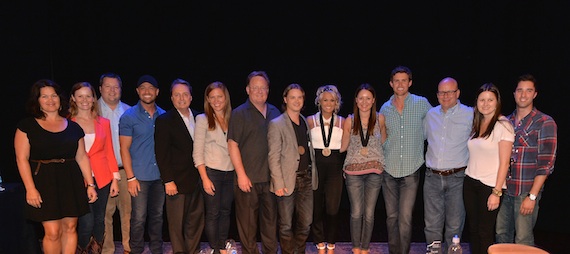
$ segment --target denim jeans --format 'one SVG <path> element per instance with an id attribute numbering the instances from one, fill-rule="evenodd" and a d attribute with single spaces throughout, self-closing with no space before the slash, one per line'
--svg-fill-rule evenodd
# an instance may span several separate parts
<path id="1" fill-rule="evenodd" d="M 348 196 L 350 202 L 351 216 L 350 224 L 351 234 L 351 239 L 353 248 L 359 248 L 368 251 L 374 225 L 374 217 L 377 200 L 381 189 L 383 176 L 381 174 L 369 173 L 371 174 L 357 175 L 346 175 L 346 180 L 345 180 Z"/>
<path id="2" fill-rule="evenodd" d="M 445 176 L 434 174 L 430 169 L 426 169 L 423 189 L 424 207 L 424 216 L 425 226 L 424 231 L 426 239 L 426 243 L 429 244 L 436 240 L 441 240 L 447 247 L 452 243 L 452 239 L 454 235 L 462 236 L 465 217 L 465 210 L 463 200 L 463 184 L 465 172 L 461 171 L 451 175 Z"/>
<path id="3" fill-rule="evenodd" d="M 277 203 L 279 219 L 278 218 L 279 230 L 279 234 L 281 249 L 281 253 L 285 254 L 300 253 L 300 254 L 305 253 L 306 243 L 310 230 L 310 226 L 312 222 L 313 208 L 313 193 L 310 174 L 304 173 L 297 176 L 295 185 L 295 189 L 290 196 L 277 197 Z M 295 221 L 295 225 L 293 227 L 293 221 Z"/>
<path id="4" fill-rule="evenodd" d="M 98 198 L 94 203 L 89 204 L 90 212 L 78 218 L 77 226 L 78 244 L 82 249 L 86 248 L 90 240 L 91 236 L 93 236 L 97 242 L 102 243 L 104 238 L 105 228 L 105 215 L 107 200 L 109 196 L 110 188 L 110 183 L 100 189 L 96 189 Z"/>
<path id="5" fill-rule="evenodd" d="M 383 182 L 384 188 L 383 193 L 387 217 L 386 221 L 388 234 L 389 253 L 409 253 L 412 233 L 412 215 L 415 203 L 420 178 L 418 169 L 417 171 L 405 177 L 395 178 L 385 171 L 383 173 Z"/>
<path id="6" fill-rule="evenodd" d="M 537 197 L 533 211 L 533 213 L 528 215 L 520 215 L 520 208 L 524 199 L 526 198 L 528 193 L 518 196 L 511 196 L 505 193 L 502 199 L 500 208 L 498 213 L 496 225 L 496 239 L 498 243 L 514 243 L 534 246 L 534 239 L 533 230 L 538 217 L 539 207 L 539 201 L 541 197 L 540 192 Z"/>
<path id="7" fill-rule="evenodd" d="M 160 180 L 148 181 L 139 181 L 140 185 L 140 190 L 137 196 L 131 198 L 132 211 L 131 215 L 130 240 L 131 253 L 136 254 L 142 253 L 144 249 L 144 237 L 145 225 L 147 225 L 149 241 L 149 248 L 153 254 L 162 254 L 162 245 L 163 209 L 165 201 L 165 190 L 161 180 Z"/>
<path id="8" fill-rule="evenodd" d="M 204 198 L 206 211 L 205 218 L 205 232 L 211 248 L 214 250 L 214 253 L 220 253 L 220 249 L 225 249 L 225 241 L 227 240 L 230 226 L 230 217 L 234 195 L 233 191 L 234 171 L 224 171 L 208 168 L 206 168 L 206 172 L 209 178 L 215 187 L 215 193 L 213 197 L 202 190 Z"/>

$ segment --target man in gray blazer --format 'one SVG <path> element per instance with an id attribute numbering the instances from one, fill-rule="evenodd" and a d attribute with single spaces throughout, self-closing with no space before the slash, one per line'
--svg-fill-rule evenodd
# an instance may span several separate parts
<path id="1" fill-rule="evenodd" d="M 279 232 L 282 254 L 295 253 L 305 253 L 306 242 L 312 221 L 313 205 L 313 192 L 318 186 L 317 172 L 315 167 L 314 150 L 310 144 L 309 131 L 307 122 L 300 112 L 303 107 L 305 93 L 299 84 L 290 84 L 283 93 L 285 112 L 270 122 L 268 131 L 269 165 L 271 177 L 270 191 L 277 195 L 277 201 L 279 220 Z M 294 215 L 296 219 L 295 228 L 293 228 L 293 219 Z"/>

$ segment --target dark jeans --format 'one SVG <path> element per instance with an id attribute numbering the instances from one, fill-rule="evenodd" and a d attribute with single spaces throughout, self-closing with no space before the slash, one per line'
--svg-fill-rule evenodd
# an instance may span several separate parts
<path id="1" fill-rule="evenodd" d="M 210 246 L 214 251 L 215 254 L 220 253 L 220 249 L 225 249 L 225 241 L 227 240 L 230 226 L 230 217 L 234 195 L 233 191 L 234 171 L 224 171 L 208 168 L 206 168 L 206 172 L 209 178 L 212 182 L 215 188 L 215 192 L 213 196 L 206 193 L 202 190 L 204 198 L 206 210 L 205 223 L 205 232 L 209 242 Z"/>
<path id="2" fill-rule="evenodd" d="M 149 181 L 139 181 L 140 185 L 140 190 L 136 197 L 131 197 L 131 203 L 132 209 L 131 216 L 130 241 L 131 253 L 136 254 L 140 254 L 143 252 L 145 243 L 144 238 L 145 225 L 147 226 L 149 239 L 149 248 L 153 254 L 162 254 L 162 245 L 163 209 L 165 201 L 165 189 L 160 178 L 159 180 Z"/>
<path id="3" fill-rule="evenodd" d="M 236 221 L 242 247 L 242 254 L 260 254 L 259 249 L 257 247 L 257 232 L 259 227 L 261 238 L 262 250 L 264 254 L 276 254 L 278 249 L 277 232 L 277 212 L 276 197 L 269 189 L 270 182 L 265 182 L 252 184 L 251 192 L 243 192 L 236 184 L 234 186 Z"/>
<path id="4" fill-rule="evenodd" d="M 326 157 L 322 155 L 321 150 L 316 150 L 315 155 L 316 166 L 318 171 L 319 184 L 318 189 L 313 192 L 314 197 L 313 212 L 313 222 L 311 226 L 313 241 L 316 243 L 326 242 L 332 244 L 336 242 L 338 227 L 338 213 L 340 205 L 343 188 L 343 173 L 342 169 L 345 155 L 333 150 L 330 156 Z"/>
<path id="5" fill-rule="evenodd" d="M 492 192 L 492 187 L 486 185 L 479 181 L 468 176 L 466 176 L 464 180 L 464 201 L 469 232 L 470 240 L 470 253 L 475 254 L 486 254 L 488 247 L 494 243 L 495 237 L 495 224 L 499 209 L 488 211 L 487 204 L 488 199 Z"/>
<path id="6" fill-rule="evenodd" d="M 110 183 L 100 189 L 96 189 L 98 198 L 94 203 L 89 204 L 90 212 L 78 218 L 77 227 L 78 242 L 78 246 L 82 248 L 86 248 L 90 239 L 92 235 L 98 243 L 102 243 L 104 238 L 105 228 L 105 223 L 104 225 L 106 206 L 109 195 L 110 189 Z"/>
<path id="7" fill-rule="evenodd" d="M 290 196 L 277 197 L 277 204 L 279 216 L 279 231 L 281 250 L 282 254 L 305 253 L 306 241 L 310 231 L 310 226 L 312 221 L 313 209 L 313 193 L 310 174 L 305 172 L 297 175 L 295 186 L 295 189 Z M 292 225 L 295 220 L 295 226 Z"/>
<path id="8" fill-rule="evenodd" d="M 409 253 L 412 233 L 412 215 L 415 203 L 420 178 L 418 169 L 417 171 L 405 177 L 395 178 L 385 171 L 383 173 L 383 196 L 385 201 L 385 205 L 387 217 L 386 221 L 387 225 L 388 233 L 389 253 Z"/>

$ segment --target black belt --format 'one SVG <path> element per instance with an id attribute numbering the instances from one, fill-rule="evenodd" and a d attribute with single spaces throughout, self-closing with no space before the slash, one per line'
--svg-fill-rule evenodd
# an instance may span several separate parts
<path id="1" fill-rule="evenodd" d="M 121 166 L 117 168 L 120 170 L 124 170 L 124 168 L 125 167 Z"/>
<path id="2" fill-rule="evenodd" d="M 446 170 L 437 170 L 428 167 L 429 171 L 430 170 L 435 174 L 443 176 L 448 176 L 461 171 L 465 170 L 468 167 L 466 166 L 463 167 Z"/>

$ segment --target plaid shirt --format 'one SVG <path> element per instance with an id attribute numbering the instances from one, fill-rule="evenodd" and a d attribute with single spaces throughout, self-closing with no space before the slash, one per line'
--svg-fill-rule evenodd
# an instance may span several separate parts
<path id="1" fill-rule="evenodd" d="M 393 96 L 381 106 L 380 113 L 385 116 L 387 139 L 383 145 L 385 161 L 386 166 L 385 171 L 395 178 L 404 177 L 410 175 L 418 170 L 424 162 L 424 144 L 423 121 L 427 113 L 432 107 L 428 100 L 424 97 L 412 94 L 408 94 L 405 100 L 402 115 L 398 112 L 396 107 L 392 104 Z"/>
<path id="2" fill-rule="evenodd" d="M 512 196 L 526 195 L 531 189 L 535 176 L 540 175 L 548 175 L 553 172 L 556 157 L 557 145 L 557 126 L 554 120 L 549 116 L 533 108 L 531 112 L 520 121 L 518 125 L 515 125 L 516 114 L 516 110 L 508 117 L 515 128 L 515 139 L 511 159 L 511 165 L 507 179 L 507 193 Z"/>

